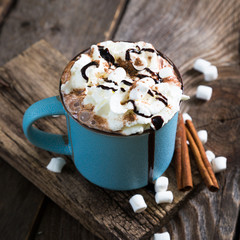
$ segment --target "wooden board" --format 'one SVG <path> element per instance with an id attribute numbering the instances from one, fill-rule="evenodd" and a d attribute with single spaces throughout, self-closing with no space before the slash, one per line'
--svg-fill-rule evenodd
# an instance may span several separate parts
<path id="1" fill-rule="evenodd" d="M 46 166 L 53 154 L 37 148 L 28 142 L 24 136 L 21 128 L 22 116 L 27 107 L 34 102 L 40 99 L 50 96 L 57 95 L 58 82 L 62 69 L 68 60 L 44 41 L 40 41 L 24 52 L 16 58 L 7 63 L 1 70 L 2 82 L 9 86 L 2 87 L 0 92 L 1 96 L 1 108 L 0 112 L 2 117 L 0 121 L 2 142 L 1 147 L 1 157 L 15 168 L 38 187 L 42 191 L 61 207 L 69 213 L 96 235 L 104 239 L 108 238 L 113 239 L 137 239 L 150 237 L 159 227 L 163 226 L 178 209 L 187 194 L 184 194 L 176 190 L 176 186 L 174 170 L 171 166 L 166 173 L 170 180 L 170 184 L 169 189 L 173 191 L 175 196 L 174 203 L 157 206 L 155 202 L 153 193 L 144 188 L 139 190 L 124 192 L 109 191 L 98 187 L 90 183 L 86 180 L 78 173 L 70 159 L 68 159 L 68 163 L 61 174 L 55 174 L 48 171 Z M 38 122 L 37 126 L 41 129 L 52 132 L 61 133 L 65 132 L 65 123 L 64 119 L 51 119 L 49 118 Z M 128 202 L 129 198 L 135 193 L 139 193 L 143 195 L 148 205 L 147 210 L 140 214 L 134 214 Z M 199 178 L 194 178 L 195 183 L 199 183 Z"/>
<path id="2" fill-rule="evenodd" d="M 198 130 L 207 129 L 210 136 L 205 148 L 212 150 L 217 156 L 222 155 L 228 157 L 228 168 L 226 172 L 219 175 L 221 190 L 214 195 L 204 188 L 190 200 L 185 202 L 183 206 L 166 226 L 160 230 L 169 230 L 172 239 L 239 239 L 240 220 L 238 220 L 240 215 L 240 172 L 239 168 L 240 142 L 239 134 L 240 124 L 239 120 L 240 114 L 240 86 L 239 53 L 240 4 L 239 0 L 221 1 L 211 1 L 207 0 L 199 1 L 190 0 L 182 1 L 163 1 L 131 0 L 114 38 L 124 40 L 143 40 L 151 42 L 173 60 L 180 69 L 183 76 L 185 93 L 193 98 L 182 106 L 182 110 L 190 113 Z M 219 70 L 219 77 L 217 81 L 206 83 L 203 79 L 203 75 L 192 70 L 193 62 L 200 57 L 205 58 L 217 66 Z M 213 95 L 210 102 L 199 101 L 194 97 L 198 84 L 207 85 L 213 87 Z M 128 26 L 131 21 L 131 27 Z"/>

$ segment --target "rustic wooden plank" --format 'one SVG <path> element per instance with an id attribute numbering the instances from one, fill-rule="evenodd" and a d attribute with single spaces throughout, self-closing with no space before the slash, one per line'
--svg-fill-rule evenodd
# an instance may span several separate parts
<path id="1" fill-rule="evenodd" d="M 75 240 L 79 239 L 96 240 L 100 239 L 96 237 L 91 233 L 84 228 L 77 220 L 73 218 L 67 213 L 49 199 L 47 198 L 44 208 L 41 214 L 42 216 L 39 223 L 38 222 L 37 230 L 34 234 L 31 239 L 41 240 L 50 239 L 68 239 Z"/>
<path id="2" fill-rule="evenodd" d="M 240 211 L 239 178 L 239 165 L 239 119 L 240 115 L 239 100 L 240 93 L 239 78 L 240 73 L 239 66 L 239 30 L 240 24 L 239 17 L 240 1 L 195 1 L 187 0 L 178 2 L 174 1 L 162 1 L 132 0 L 129 5 L 114 39 L 119 39 L 136 41 L 140 40 L 149 41 L 173 60 L 180 69 L 183 75 L 185 93 L 190 95 L 192 99 L 181 106 L 182 110 L 190 113 L 198 130 L 207 129 L 209 133 L 209 139 L 206 145 L 206 149 L 210 149 L 218 155 L 228 156 L 228 171 L 217 176 L 222 189 L 217 193 L 211 193 L 202 186 L 202 190 L 191 199 L 185 202 L 183 207 L 168 224 L 155 230 L 160 231 L 168 230 L 171 234 L 172 239 L 233 239 L 234 233 L 237 240 L 240 232 L 236 230 L 237 219 Z M 203 75 L 192 70 L 193 62 L 200 57 L 205 58 L 219 67 L 219 78 L 216 82 L 207 83 L 203 81 Z M 194 97 L 198 84 L 213 86 L 213 95 L 210 102 L 201 102 Z M 128 26 L 131 21 L 131 27 Z"/>
<path id="3" fill-rule="evenodd" d="M 41 41 L 24 52 L 16 58 L 7 63 L 1 70 L 1 75 L 4 82 L 8 83 L 9 87 L 2 87 L 0 92 L 1 96 L 1 111 L 2 118 L 0 121 L 1 130 L 0 134 L 3 141 L 1 148 L 1 156 L 9 163 L 19 171 L 59 205 L 86 227 L 100 237 L 106 239 L 140 239 L 145 235 L 148 237 L 152 235 L 157 226 L 161 226 L 176 210 L 178 205 L 183 201 L 187 193 L 176 192 L 173 204 L 158 206 L 154 203 L 153 194 L 146 189 L 139 190 L 146 198 L 148 202 L 148 210 L 140 214 L 133 214 L 128 202 L 128 199 L 138 191 L 118 192 L 109 191 L 95 186 L 87 181 L 78 173 L 70 159 L 62 174 L 55 174 L 50 172 L 45 168 L 52 154 L 37 148 L 27 142 L 21 129 L 21 122 L 22 116 L 27 107 L 34 102 L 40 99 L 57 94 L 58 84 L 59 78 L 62 70 L 67 61 L 60 53 L 52 48 L 45 41 Z M 64 133 L 63 125 L 65 125 L 63 119 L 54 119 L 54 124 L 49 117 L 42 123 L 37 123 L 38 127 L 47 131 L 59 133 Z M 177 187 L 172 180 L 169 189 L 175 192 Z M 167 174 L 172 175 L 174 174 L 174 170 L 170 168 Z M 175 176 L 168 176 L 173 180 Z M 7 108 L 9 111 L 2 111 Z"/>
<path id="4" fill-rule="evenodd" d="M 115 21 L 117 24 L 119 16 L 121 16 L 121 10 L 124 5 L 125 0 L 104 0 L 100 1 L 96 0 L 90 1 L 76 1 L 72 0 L 68 1 L 50 1 L 46 0 L 40 1 L 22 0 L 18 0 L 16 8 L 9 14 L 8 21 L 6 21 L 2 28 L 0 38 L 0 65 L 2 65 L 15 56 L 37 41 L 44 38 L 56 48 L 62 52 L 66 56 L 70 59 L 83 49 L 87 48 L 91 44 L 105 40 L 105 32 L 108 33 L 108 37 L 111 37 L 111 32 L 115 27 L 115 22 L 112 26 L 112 21 L 115 15 Z M 111 25 L 113 29 L 109 31 Z"/>
<path id="5" fill-rule="evenodd" d="M 0 158 L 0 174 L 1 178 L 0 185 L 0 223 L 1 221 L 0 227 L 1 239 L 11 240 L 18 239 L 27 239 L 31 230 L 31 228 L 39 212 L 42 203 L 45 196 L 27 180 L 18 173 L 10 166 L 4 161 Z"/>

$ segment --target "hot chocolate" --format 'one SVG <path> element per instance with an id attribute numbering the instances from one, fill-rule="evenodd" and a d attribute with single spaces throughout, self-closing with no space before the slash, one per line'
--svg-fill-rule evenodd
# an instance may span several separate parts
<path id="1" fill-rule="evenodd" d="M 70 62 L 63 73 L 61 80 L 61 93 L 65 107 L 72 116 L 81 123 L 91 128 L 100 130 L 106 132 L 111 132 L 126 135 L 141 133 L 148 129 L 152 129 L 157 130 L 167 123 L 179 109 L 179 105 L 182 95 L 182 83 L 181 78 L 177 70 L 169 60 L 154 48 L 152 44 L 141 42 L 132 43 L 128 42 L 119 42 L 107 41 L 91 46 L 91 49 L 80 54 Z"/>

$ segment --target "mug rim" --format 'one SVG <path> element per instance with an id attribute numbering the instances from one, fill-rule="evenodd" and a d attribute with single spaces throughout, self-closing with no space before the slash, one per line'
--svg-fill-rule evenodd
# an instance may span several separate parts
<path id="1" fill-rule="evenodd" d="M 75 121 L 79 124 L 86 129 L 94 132 L 97 133 L 110 136 L 121 137 L 128 137 L 141 136 L 147 134 L 149 134 L 160 130 L 163 128 L 157 129 L 159 130 L 148 129 L 146 130 L 142 133 L 141 134 L 137 133 L 129 135 L 125 135 L 118 133 L 102 131 L 102 130 L 91 128 L 77 120 L 77 119 L 73 117 L 71 113 L 69 112 L 64 103 L 62 94 L 61 89 L 62 82 L 61 82 L 63 74 L 67 68 L 73 61 L 76 62 L 77 58 L 82 54 L 90 50 L 90 47 L 82 51 L 75 56 L 68 62 L 63 71 L 60 78 L 59 85 L 59 92 L 60 100 L 68 116 L 69 116 Z M 171 59 L 164 54 L 160 51 L 156 49 L 156 50 L 162 58 L 163 58 L 168 61 L 173 68 L 176 74 L 178 79 L 181 84 L 181 88 L 183 91 L 183 81 L 180 73 L 178 69 Z M 173 116 L 163 127 L 170 122 L 177 112 L 173 115 Z M 123 42 L 128 42 L 132 43 L 134 42 L 128 41 L 120 41 Z M 115 42 L 121 42 L 119 41 L 112 41 Z"/>

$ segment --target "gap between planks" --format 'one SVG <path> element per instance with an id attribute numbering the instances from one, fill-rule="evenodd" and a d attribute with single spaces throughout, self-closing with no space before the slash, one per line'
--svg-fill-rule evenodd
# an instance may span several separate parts
<path id="1" fill-rule="evenodd" d="M 109 40 L 114 39 L 116 33 L 123 17 L 126 11 L 127 7 L 128 4 L 130 0 L 120 0 L 120 2 L 117 8 L 112 21 L 108 30 L 104 33 L 105 39 L 105 40 Z"/>

